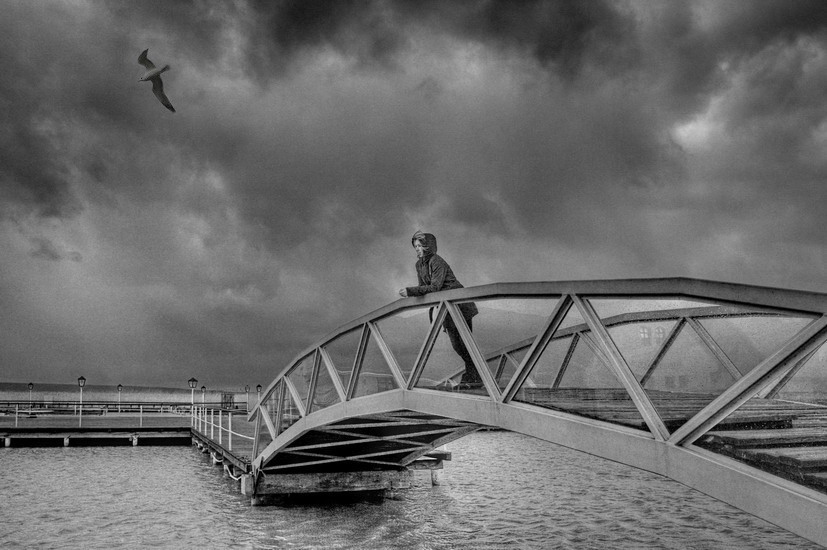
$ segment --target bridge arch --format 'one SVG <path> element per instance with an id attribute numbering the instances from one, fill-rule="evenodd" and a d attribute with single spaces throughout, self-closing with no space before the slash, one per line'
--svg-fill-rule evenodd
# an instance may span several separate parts
<path id="1" fill-rule="evenodd" d="M 823 294 L 681 278 L 491 284 L 399 300 L 339 328 L 305 350 L 279 372 L 248 417 L 256 423 L 253 466 L 254 474 L 404 468 L 436 447 L 484 427 L 504 428 L 663 475 L 827 546 L 827 471 L 808 458 L 827 445 L 827 295 Z M 483 382 L 477 387 L 458 383 L 465 366 L 448 344 L 442 328 L 447 317 L 452 318 Z M 474 301 L 480 311 L 469 328 L 458 309 L 459 303 Z M 779 467 L 786 460 L 794 467 Z"/>

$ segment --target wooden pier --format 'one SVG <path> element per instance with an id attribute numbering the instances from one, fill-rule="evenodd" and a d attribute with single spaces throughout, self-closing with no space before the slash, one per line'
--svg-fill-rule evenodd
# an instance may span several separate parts
<path id="1" fill-rule="evenodd" d="M 126 445 L 137 446 L 160 446 L 191 445 L 191 431 L 189 427 L 179 427 L 155 428 L 151 427 L 117 428 L 92 427 L 88 428 L 47 428 L 0 428 L 0 437 L 5 448 L 35 447 L 122 446 Z"/>

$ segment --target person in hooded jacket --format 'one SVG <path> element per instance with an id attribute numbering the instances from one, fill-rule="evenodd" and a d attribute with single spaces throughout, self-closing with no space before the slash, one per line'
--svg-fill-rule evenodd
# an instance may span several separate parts
<path id="1" fill-rule="evenodd" d="M 448 263 L 437 253 L 437 243 L 436 238 L 433 234 L 417 231 L 413 236 L 411 241 L 418 257 L 415 267 L 418 279 L 418 286 L 404 288 L 399 290 L 399 294 L 404 297 L 413 296 L 421 296 L 428 293 L 464 287 L 456 277 Z M 449 314 L 445 319 L 443 326 L 449 337 L 452 347 L 465 364 L 465 370 L 460 383 L 465 384 L 481 384 L 481 379 L 467 350 L 462 341 L 457 328 Z M 469 329 L 472 330 L 472 318 L 479 313 L 474 303 L 463 303 L 458 306 Z"/>

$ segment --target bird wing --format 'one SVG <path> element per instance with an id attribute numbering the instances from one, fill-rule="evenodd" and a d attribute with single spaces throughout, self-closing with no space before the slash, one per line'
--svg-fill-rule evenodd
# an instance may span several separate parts
<path id="1" fill-rule="evenodd" d="M 162 104 L 172 112 L 176 112 L 174 108 L 169 100 L 165 94 L 163 90 L 163 84 L 161 78 L 157 76 L 151 79 L 152 83 L 152 88 L 153 92 Z"/>
<path id="2" fill-rule="evenodd" d="M 145 49 L 140 55 L 138 59 L 138 63 L 144 66 L 148 70 L 154 69 L 155 65 L 147 58 L 148 49 Z"/>

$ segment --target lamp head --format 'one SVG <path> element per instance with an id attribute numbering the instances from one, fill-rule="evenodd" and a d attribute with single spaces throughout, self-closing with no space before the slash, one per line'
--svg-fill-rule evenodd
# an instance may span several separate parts
<path id="1" fill-rule="evenodd" d="M 78 379 L 78 383 L 79 387 L 83 388 L 85 385 L 86 381 L 85 377 L 81 376 Z"/>

